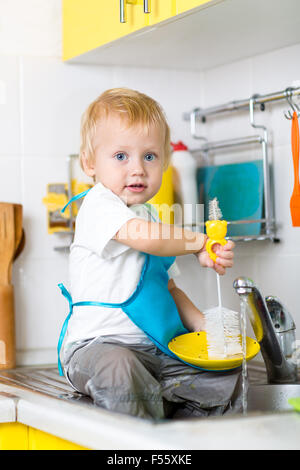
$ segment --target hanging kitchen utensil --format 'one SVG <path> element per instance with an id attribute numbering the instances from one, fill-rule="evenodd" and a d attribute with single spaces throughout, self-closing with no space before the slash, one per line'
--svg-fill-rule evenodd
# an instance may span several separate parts
<path id="1" fill-rule="evenodd" d="M 13 204 L 14 210 L 14 214 L 15 234 L 15 254 L 17 250 L 22 239 L 23 226 L 22 209 L 22 205 L 20 204 Z"/>
<path id="2" fill-rule="evenodd" d="M 292 143 L 292 149 L 294 172 L 294 186 L 293 191 L 290 202 L 290 208 L 293 226 L 300 226 L 300 194 L 299 171 L 299 126 L 298 119 L 296 111 L 293 112 L 291 137 Z"/>
<path id="3" fill-rule="evenodd" d="M 13 259 L 15 251 L 15 233 L 14 212 L 14 208 L 13 204 L 7 203 L 0 203 L 0 285 L 6 285 L 10 283 L 10 276 L 11 266 Z"/>
<path id="4" fill-rule="evenodd" d="M 15 245 L 13 261 L 18 257 L 23 250 L 23 249 L 25 245 L 25 233 L 23 227 L 23 219 L 22 215 L 23 209 L 21 204 L 13 204 L 14 208 L 14 214 L 15 236 Z M 12 272 L 12 263 L 10 267 L 9 277 L 9 281 L 11 284 Z"/>
<path id="5" fill-rule="evenodd" d="M 6 369 L 15 367 L 15 330 L 14 307 L 14 296 L 13 287 L 10 283 L 10 278 L 11 266 L 15 252 L 15 232 L 14 209 L 14 205 L 7 203 L 0 203 L 0 369 Z"/>
<path id="6" fill-rule="evenodd" d="M 21 238 L 18 245 L 17 244 L 14 256 L 14 261 L 16 260 L 23 250 L 25 245 L 25 240 L 26 240 L 25 236 L 25 232 L 23 228 L 22 229 Z"/>
<path id="7" fill-rule="evenodd" d="M 0 369 L 10 369 L 15 367 L 16 363 L 15 334 L 15 326 L 14 303 L 14 293 L 12 285 L 0 285 Z"/>

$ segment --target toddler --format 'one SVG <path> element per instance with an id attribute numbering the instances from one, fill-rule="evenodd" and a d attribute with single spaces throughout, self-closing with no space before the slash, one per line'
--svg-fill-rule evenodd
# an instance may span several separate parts
<path id="1" fill-rule="evenodd" d="M 178 272 L 174 256 L 194 253 L 202 266 L 212 268 L 221 275 L 233 264 L 233 241 L 217 249 L 218 260 L 215 264 L 205 251 L 206 235 L 163 223 L 147 202 L 157 193 L 161 185 L 163 173 L 170 160 L 170 131 L 162 109 L 158 103 L 146 95 L 134 90 L 119 88 L 106 91 L 88 107 L 82 118 L 80 160 L 83 171 L 94 180 L 95 186 L 78 196 L 84 198 L 76 220 L 76 228 L 69 259 L 71 296 L 61 284 L 61 289 L 70 302 L 70 312 L 62 330 L 58 349 L 66 378 L 77 391 L 90 396 L 95 404 L 109 410 L 140 417 L 154 419 L 207 416 L 240 410 L 241 404 L 240 369 L 224 372 L 208 372 L 189 365 L 176 358 L 167 347 L 169 341 L 175 336 L 189 332 L 204 330 L 204 315 L 173 281 Z"/>

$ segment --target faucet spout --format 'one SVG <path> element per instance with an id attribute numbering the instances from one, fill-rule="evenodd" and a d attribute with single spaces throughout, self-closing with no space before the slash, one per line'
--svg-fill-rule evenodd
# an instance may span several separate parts
<path id="1" fill-rule="evenodd" d="M 239 277 L 234 281 L 233 286 L 239 296 L 246 306 L 246 310 L 256 338 L 260 345 L 261 351 L 266 367 L 268 379 L 268 383 L 289 383 L 297 381 L 297 365 L 287 360 L 282 350 L 276 334 L 270 314 L 266 303 L 260 292 L 251 279 L 244 277 Z"/>

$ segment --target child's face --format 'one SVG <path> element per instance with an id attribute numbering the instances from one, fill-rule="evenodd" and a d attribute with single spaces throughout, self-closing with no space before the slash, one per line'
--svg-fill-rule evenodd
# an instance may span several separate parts
<path id="1" fill-rule="evenodd" d="M 95 158 L 93 162 L 88 164 L 84 158 L 83 162 L 85 171 L 89 176 L 95 177 L 96 183 L 100 182 L 118 196 L 128 205 L 144 203 L 157 193 L 161 185 L 163 172 L 164 154 L 164 137 L 163 132 L 158 125 L 151 124 L 148 129 L 141 125 L 126 126 L 126 122 L 122 121 L 118 115 L 112 114 L 98 123 L 96 135 L 93 142 L 95 151 Z"/>

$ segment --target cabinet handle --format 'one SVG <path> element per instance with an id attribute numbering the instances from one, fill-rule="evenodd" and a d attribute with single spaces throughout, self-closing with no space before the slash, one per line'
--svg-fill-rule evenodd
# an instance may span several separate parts
<path id="1" fill-rule="evenodd" d="M 144 13 L 150 13 L 150 11 L 149 0 L 144 0 Z"/>
<path id="2" fill-rule="evenodd" d="M 125 14 L 125 0 L 120 0 L 120 23 L 126 23 Z"/>
<path id="3" fill-rule="evenodd" d="M 126 23 L 125 12 L 125 1 L 127 0 L 120 0 L 120 22 L 122 23 Z M 150 13 L 150 9 L 149 0 L 144 0 L 144 13 L 146 14 Z"/>

